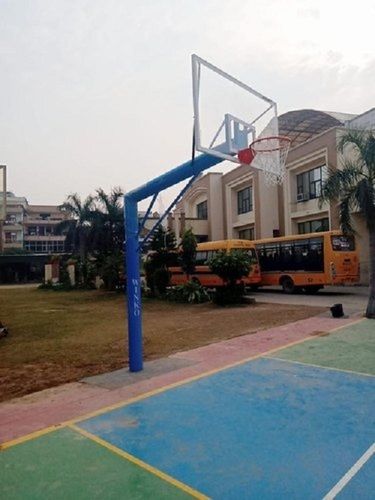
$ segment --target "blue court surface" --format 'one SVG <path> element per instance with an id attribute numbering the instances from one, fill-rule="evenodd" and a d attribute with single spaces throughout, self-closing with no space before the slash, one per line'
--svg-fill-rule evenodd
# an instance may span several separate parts
<path id="1" fill-rule="evenodd" d="M 291 498 L 317 499 L 325 497 L 353 467 L 374 442 L 375 390 L 375 377 L 318 367 L 278 359 L 261 358 L 188 383 L 78 423 L 78 427 L 108 442 L 209 497 L 231 499 L 254 498 L 270 499 Z M 349 478 L 337 494 L 337 498 L 375 498 L 375 460 L 373 456 Z"/>

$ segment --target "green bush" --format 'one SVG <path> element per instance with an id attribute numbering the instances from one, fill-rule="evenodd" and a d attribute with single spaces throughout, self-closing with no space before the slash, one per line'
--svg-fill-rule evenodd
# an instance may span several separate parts
<path id="1" fill-rule="evenodd" d="M 225 286 L 217 288 L 213 298 L 213 302 L 219 305 L 224 305 L 237 304 L 241 303 L 244 292 L 244 285 L 239 281 L 244 277 L 248 275 L 252 266 L 251 257 L 246 253 L 240 250 L 234 250 L 233 252 L 227 253 L 223 251 L 216 254 L 208 262 L 211 271 L 222 279 L 224 280 Z"/>
<path id="2" fill-rule="evenodd" d="M 153 273 L 152 277 L 153 287 L 157 294 L 161 295 L 165 295 L 168 286 L 170 281 L 170 275 L 169 271 L 165 268 L 157 268 Z"/>
<path id="3" fill-rule="evenodd" d="M 194 272 L 195 268 L 196 253 L 197 241 L 192 229 L 187 229 L 189 230 L 185 230 L 182 236 L 181 247 L 180 259 L 182 268 L 188 277 Z"/>
<path id="4" fill-rule="evenodd" d="M 75 289 L 74 287 L 73 287 L 69 284 L 60 282 L 56 283 L 52 283 L 52 282 L 53 281 L 49 280 L 48 281 L 38 286 L 38 289 L 44 290 L 63 291 L 69 291 Z"/>
<path id="5" fill-rule="evenodd" d="M 156 269 L 154 261 L 151 257 L 149 259 L 145 261 L 143 265 L 143 269 L 145 274 L 146 284 L 147 287 L 153 294 L 154 290 L 153 275 Z"/>
<path id="6" fill-rule="evenodd" d="M 123 274 L 123 255 L 119 252 L 105 255 L 100 255 L 97 260 L 97 271 L 104 283 L 104 289 L 112 291 L 121 291 L 121 278 Z"/>
<path id="7" fill-rule="evenodd" d="M 167 299 L 171 301 L 183 303 L 202 303 L 211 300 L 206 290 L 197 282 L 191 280 L 184 284 L 175 287 L 171 289 L 167 292 Z"/>
<path id="8" fill-rule="evenodd" d="M 217 252 L 208 262 L 211 271 L 215 274 L 222 278 L 225 284 L 230 284 L 234 285 L 240 279 L 248 275 L 251 269 L 251 257 L 246 253 L 240 250 L 235 250 L 227 254 L 225 251 Z"/>
<path id="9" fill-rule="evenodd" d="M 47 280 L 38 286 L 38 289 L 52 290 L 53 286 L 52 280 Z"/>
<path id="10" fill-rule="evenodd" d="M 76 270 L 77 268 L 78 275 L 80 279 L 78 283 L 77 288 L 84 289 L 95 289 L 95 278 L 97 270 L 96 269 L 96 263 L 87 260 L 83 262 L 79 261 Z"/>

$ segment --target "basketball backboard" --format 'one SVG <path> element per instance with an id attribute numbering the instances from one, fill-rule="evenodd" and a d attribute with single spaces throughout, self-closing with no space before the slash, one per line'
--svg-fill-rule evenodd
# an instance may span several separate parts
<path id="1" fill-rule="evenodd" d="M 0 221 L 4 221 L 6 218 L 6 166 L 0 165 Z"/>
<path id="2" fill-rule="evenodd" d="M 241 163 L 237 156 L 239 151 L 249 146 L 255 139 L 265 136 L 278 136 L 277 103 L 256 90 L 196 55 L 192 54 L 193 95 L 195 142 L 198 151 L 210 154 L 232 162 Z M 257 167 L 255 160 L 253 166 Z"/>

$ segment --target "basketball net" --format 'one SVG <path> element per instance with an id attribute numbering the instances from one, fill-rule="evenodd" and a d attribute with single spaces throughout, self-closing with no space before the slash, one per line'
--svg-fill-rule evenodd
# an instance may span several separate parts
<path id="1" fill-rule="evenodd" d="M 247 148 L 238 152 L 238 157 L 241 163 L 253 166 L 258 169 L 263 170 L 265 178 L 266 184 L 273 185 L 282 184 L 285 177 L 285 165 L 291 141 L 287 136 L 274 136 L 264 137 L 257 139 Z"/>

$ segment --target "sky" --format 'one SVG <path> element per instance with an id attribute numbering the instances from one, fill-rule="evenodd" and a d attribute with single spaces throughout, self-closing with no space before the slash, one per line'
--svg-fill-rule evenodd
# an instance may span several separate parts
<path id="1" fill-rule="evenodd" d="M 190 54 L 195 53 L 239 78 L 278 103 L 279 113 L 304 108 L 359 113 L 375 106 L 375 38 L 373 34 L 375 7 L 373 0 L 350 2 L 335 0 L 142 0 L 137 2 L 125 0 L 0 0 L 0 164 L 8 165 L 8 189 L 36 204 L 59 204 L 72 192 L 84 197 L 100 187 L 107 191 L 117 185 L 128 191 L 190 159 L 193 119 Z M 167 203 L 172 194 L 166 192 L 161 203 Z"/>

